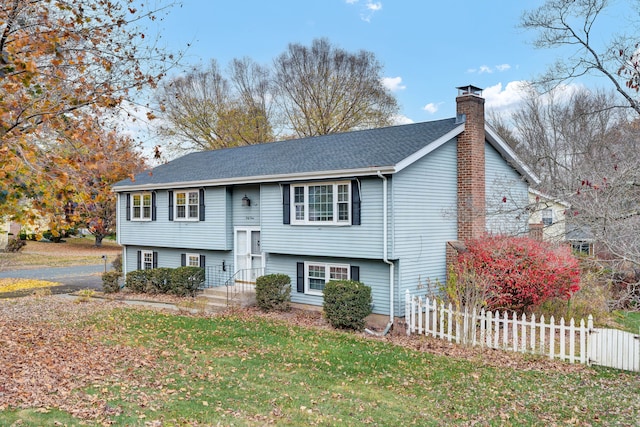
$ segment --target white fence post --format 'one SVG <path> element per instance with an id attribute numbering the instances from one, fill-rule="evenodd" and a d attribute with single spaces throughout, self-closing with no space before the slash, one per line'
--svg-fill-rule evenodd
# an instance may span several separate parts
<path id="1" fill-rule="evenodd" d="M 482 309 L 478 312 L 475 307 L 470 312 L 465 306 L 456 311 L 450 302 L 446 308 L 444 302 L 426 297 L 412 296 L 409 291 L 405 291 L 405 302 L 406 332 L 408 336 L 413 333 L 429 335 L 452 342 L 483 346 L 524 353 L 547 354 L 550 359 L 558 358 L 567 362 L 588 364 L 592 362 L 590 355 L 592 351 L 591 346 L 593 326 L 593 316 L 589 315 L 587 322 L 581 318 L 578 327 L 575 319 L 569 319 L 568 324 L 563 317 L 556 325 L 555 317 L 551 316 L 547 325 L 544 314 L 538 317 L 533 313 L 528 320 L 524 313 L 519 317 L 515 312 L 510 316 L 508 312 L 493 312 Z"/>

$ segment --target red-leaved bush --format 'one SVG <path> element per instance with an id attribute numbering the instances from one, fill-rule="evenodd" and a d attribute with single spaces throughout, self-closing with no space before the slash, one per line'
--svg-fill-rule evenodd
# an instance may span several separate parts
<path id="1" fill-rule="evenodd" d="M 459 254 L 458 263 L 454 268 L 459 272 L 471 272 L 475 280 L 488 286 L 486 294 L 486 305 L 489 310 L 504 309 L 521 311 L 535 307 L 551 298 L 569 299 L 572 294 L 579 290 L 580 274 L 578 260 L 573 256 L 567 246 L 556 246 L 526 237 L 486 236 L 481 238 L 465 241 L 467 251 Z"/>

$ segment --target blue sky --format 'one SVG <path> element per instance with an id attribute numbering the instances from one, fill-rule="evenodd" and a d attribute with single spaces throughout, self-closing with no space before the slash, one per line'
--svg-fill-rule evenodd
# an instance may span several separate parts
<path id="1" fill-rule="evenodd" d="M 187 64 L 207 64 L 212 57 L 224 68 L 232 58 L 247 56 L 262 64 L 268 64 L 292 42 L 309 45 L 314 38 L 325 37 L 338 46 L 349 51 L 364 49 L 373 52 L 384 67 L 385 81 L 397 96 L 403 121 L 419 122 L 454 116 L 456 87 L 471 84 L 484 88 L 488 108 L 507 108 L 519 99 L 514 90 L 520 81 L 529 80 L 546 69 L 561 52 L 534 49 L 530 42 L 536 35 L 517 27 L 524 9 L 540 5 L 543 1 L 482 0 L 433 1 L 429 0 L 280 0 L 264 1 L 230 0 L 184 0 L 183 5 L 174 7 L 159 25 L 161 43 L 174 50 L 188 48 L 183 62 Z"/>

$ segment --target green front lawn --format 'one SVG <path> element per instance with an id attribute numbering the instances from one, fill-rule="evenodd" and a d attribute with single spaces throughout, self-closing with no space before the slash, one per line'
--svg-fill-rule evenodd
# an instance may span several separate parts
<path id="1" fill-rule="evenodd" d="M 620 328 L 636 334 L 640 334 L 640 312 L 622 311 L 613 311 L 613 317 L 614 321 L 620 325 Z"/>
<path id="2" fill-rule="evenodd" d="M 96 378 L 76 396 L 86 406 L 99 405 L 99 415 L 84 421 L 89 424 L 110 423 L 129 426 L 250 425 L 375 425 L 384 426 L 417 425 L 636 425 L 640 417 L 640 375 L 605 369 L 568 369 L 530 370 L 510 367 L 507 357 L 503 366 L 487 366 L 481 352 L 476 359 L 466 360 L 416 351 L 387 342 L 354 334 L 294 325 L 245 312 L 214 318 L 184 316 L 129 309 L 102 312 L 88 319 L 75 319 L 76 326 L 119 353 L 123 347 L 140 349 L 145 358 L 122 364 L 116 374 Z M 0 425 L 10 425 L 20 419 L 24 425 L 79 425 L 81 420 L 53 408 L 7 409 L 0 411 Z"/>

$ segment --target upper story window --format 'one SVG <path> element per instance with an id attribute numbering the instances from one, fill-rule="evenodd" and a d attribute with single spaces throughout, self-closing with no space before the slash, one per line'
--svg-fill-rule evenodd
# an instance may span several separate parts
<path id="1" fill-rule="evenodd" d="M 543 209 L 541 213 L 542 221 L 543 225 L 545 226 L 549 226 L 553 224 L 553 210 L 551 209 Z"/>
<path id="2" fill-rule="evenodd" d="M 176 220 L 192 220 L 196 221 L 199 220 L 199 190 L 193 191 L 175 191 L 175 216 Z"/>
<path id="3" fill-rule="evenodd" d="M 292 224 L 351 224 L 351 182 L 321 183 L 295 185 L 291 185 L 292 189 L 291 194 L 292 220 Z"/>
<path id="4" fill-rule="evenodd" d="M 152 193 L 135 193 L 131 195 L 131 219 L 141 221 L 148 221 L 152 220 Z"/>

